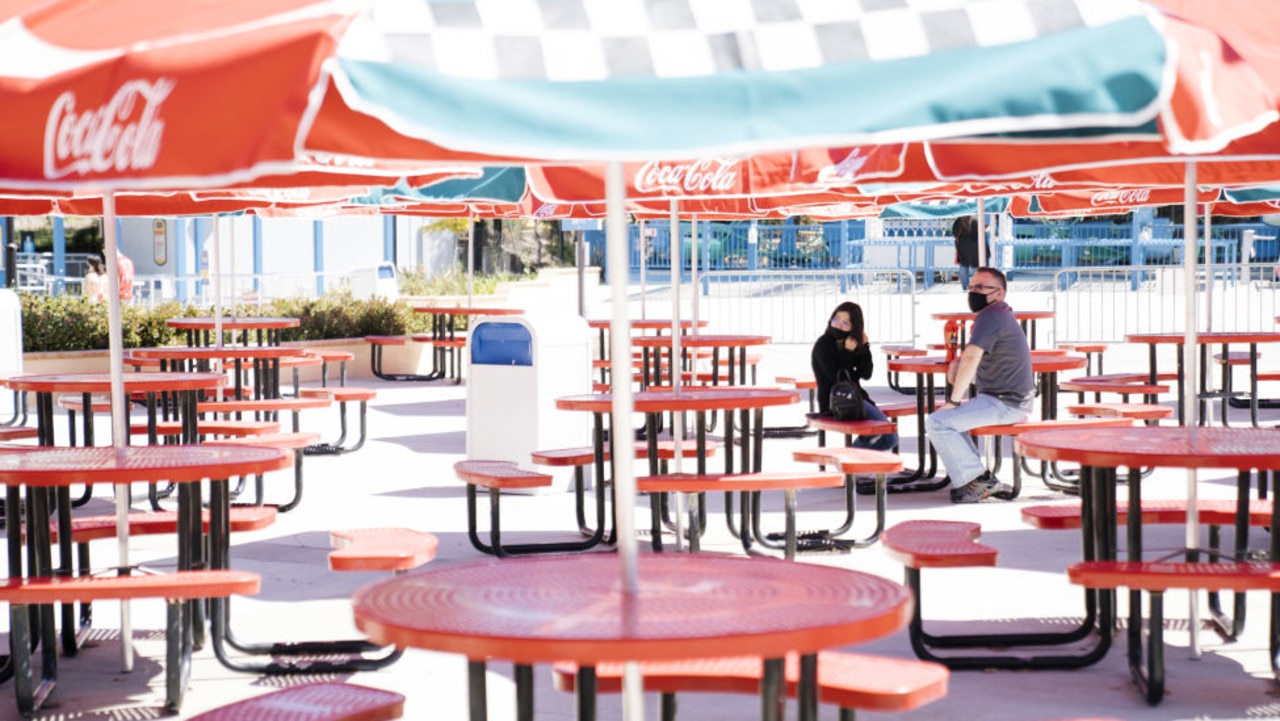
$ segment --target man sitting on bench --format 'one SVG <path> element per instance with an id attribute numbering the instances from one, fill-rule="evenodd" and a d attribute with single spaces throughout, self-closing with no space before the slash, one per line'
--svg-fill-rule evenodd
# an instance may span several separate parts
<path id="1" fill-rule="evenodd" d="M 927 433 L 951 480 L 951 500 L 956 503 L 977 503 L 997 493 L 1001 484 L 986 468 L 969 430 L 980 426 L 1009 424 L 1025 421 L 1031 412 L 1034 399 L 1034 378 L 1027 339 L 1006 300 L 1007 282 L 1002 271 L 982 266 L 973 274 L 968 289 L 969 308 L 976 313 L 966 347 L 948 368 L 949 395 L 944 406 L 927 418 Z M 965 402 L 963 397 L 971 383 L 976 383 L 977 396 Z"/>

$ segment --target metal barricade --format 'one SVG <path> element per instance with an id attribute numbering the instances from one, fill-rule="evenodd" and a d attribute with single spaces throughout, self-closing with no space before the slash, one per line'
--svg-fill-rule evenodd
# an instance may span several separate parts
<path id="1" fill-rule="evenodd" d="M 915 272 L 899 269 L 846 269 L 842 270 L 736 271 L 712 271 L 699 277 L 703 299 L 699 306 L 700 315 L 716 332 L 762 334 L 771 336 L 774 343 L 811 343 L 822 330 L 833 309 L 841 302 L 852 301 L 862 306 L 868 335 L 877 344 L 895 343 L 912 344 L 916 342 L 915 310 L 916 302 Z"/>
<path id="2" fill-rule="evenodd" d="M 1120 342 L 1130 333 L 1181 332 L 1185 330 L 1185 301 L 1187 289 L 1182 267 L 1171 265 L 1088 267 L 1063 268 L 1055 274 L 1053 282 L 1053 304 L 1056 342 Z M 1274 263 L 1231 263 L 1214 265 L 1209 272 L 1200 267 L 1194 292 L 1205 295 L 1200 303 L 1200 330 L 1231 331 L 1273 331 L 1280 311 L 1280 284 Z"/>

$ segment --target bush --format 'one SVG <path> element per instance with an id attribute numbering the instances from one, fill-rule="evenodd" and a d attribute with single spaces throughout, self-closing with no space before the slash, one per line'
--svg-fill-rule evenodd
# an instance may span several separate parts
<path id="1" fill-rule="evenodd" d="M 356 300 L 347 292 L 334 292 L 317 299 L 298 298 L 278 299 L 261 306 L 244 306 L 234 309 L 235 314 L 244 317 L 294 317 L 300 320 L 299 328 L 283 331 L 282 340 L 301 341 L 425 332 L 430 330 L 429 316 L 414 313 L 407 305 L 382 299 Z M 54 297 L 36 294 L 21 294 L 24 352 L 102 350 L 109 347 L 108 306 L 67 295 Z M 128 306 L 122 307 L 122 341 L 125 348 L 172 345 L 182 341 L 181 335 L 171 331 L 165 322 L 171 318 L 210 316 L 213 309 L 183 305 L 175 300 L 151 308 Z"/>

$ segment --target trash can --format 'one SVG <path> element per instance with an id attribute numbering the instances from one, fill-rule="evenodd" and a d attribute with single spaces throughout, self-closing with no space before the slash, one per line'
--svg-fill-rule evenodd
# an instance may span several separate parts
<path id="1" fill-rule="evenodd" d="M 591 334 L 586 321 L 579 316 L 566 314 L 528 314 L 478 322 L 470 332 L 470 367 L 467 375 L 466 454 L 469 459 L 508 460 L 530 469 L 533 451 L 590 445 L 591 437 L 591 413 L 557 410 L 554 401 L 561 396 L 591 393 Z M 556 476 L 552 488 L 528 489 L 528 494 L 570 490 L 573 474 L 572 468 L 538 469 Z"/>
<path id="2" fill-rule="evenodd" d="M 389 262 L 384 262 L 375 266 L 358 269 L 352 272 L 350 279 L 350 285 L 353 297 L 357 299 L 370 299 L 374 297 L 380 297 L 392 302 L 398 300 L 399 296 L 395 265 Z"/>
<path id="3" fill-rule="evenodd" d="M 23 346 L 21 304 L 16 292 L 8 289 L 0 289 L 0 348 L 0 376 L 23 373 Z"/>

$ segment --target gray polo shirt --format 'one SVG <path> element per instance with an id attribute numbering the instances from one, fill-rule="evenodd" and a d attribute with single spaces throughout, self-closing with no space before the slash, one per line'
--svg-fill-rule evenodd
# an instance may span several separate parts
<path id="1" fill-rule="evenodd" d="M 978 393 L 995 396 L 1010 405 L 1025 407 L 1030 405 L 1034 397 L 1034 378 L 1027 339 L 1009 305 L 1002 301 L 991 304 L 976 314 L 968 342 L 983 349 L 984 353 L 976 373 L 975 382 Z"/>

